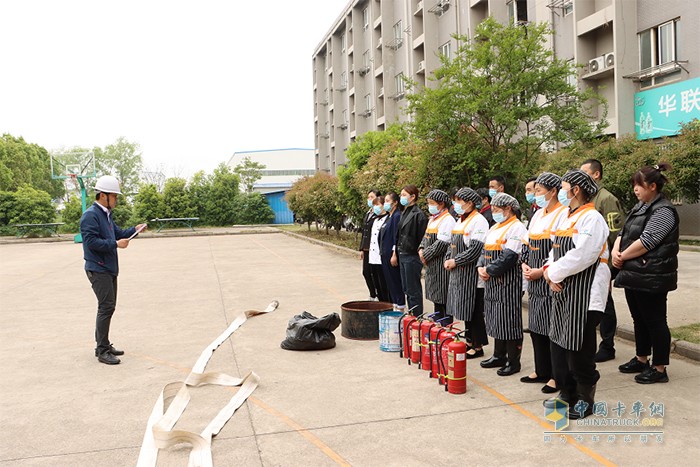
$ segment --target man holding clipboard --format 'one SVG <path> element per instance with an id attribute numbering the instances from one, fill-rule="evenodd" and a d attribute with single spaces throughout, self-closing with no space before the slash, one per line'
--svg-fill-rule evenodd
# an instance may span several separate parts
<path id="1" fill-rule="evenodd" d="M 101 363 L 112 365 L 120 363 L 119 355 L 123 355 L 124 351 L 115 349 L 109 339 L 111 319 L 116 307 L 118 264 L 117 249 L 128 247 L 130 241 L 139 233 L 146 230 L 148 224 L 142 224 L 123 230 L 117 226 L 111 216 L 112 210 L 117 205 L 117 196 L 121 194 L 119 182 L 114 176 L 106 175 L 98 179 L 94 188 L 96 202 L 82 214 L 80 225 L 86 273 L 98 301 L 95 334 L 96 345 L 95 355 Z"/>

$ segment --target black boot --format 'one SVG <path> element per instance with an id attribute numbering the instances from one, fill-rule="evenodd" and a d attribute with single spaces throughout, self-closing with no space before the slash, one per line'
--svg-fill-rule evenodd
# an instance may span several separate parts
<path id="1" fill-rule="evenodd" d="M 596 385 L 591 385 L 577 384 L 576 392 L 577 394 L 576 400 L 573 404 L 569 403 L 569 420 L 576 420 L 581 418 L 585 418 L 593 414 L 594 398 L 596 390 Z M 581 407 L 576 407 L 578 403 Z M 584 409 L 581 411 L 576 409 Z"/>
<path id="2" fill-rule="evenodd" d="M 494 352 L 492 357 L 479 363 L 482 368 L 499 368 L 504 367 L 507 363 L 506 354 L 507 350 L 506 341 L 498 339 L 494 339 Z"/>
<path id="3" fill-rule="evenodd" d="M 566 385 L 566 384 L 559 386 L 561 384 L 557 380 L 557 386 L 561 388 L 559 394 L 556 396 L 543 401 L 543 407 L 550 409 L 555 409 L 555 400 L 560 400 L 566 402 L 570 407 L 575 403 L 576 395 L 575 396 L 576 390 L 575 385 Z"/>
<path id="4" fill-rule="evenodd" d="M 522 340 L 508 340 L 506 344 L 508 359 L 507 363 L 504 367 L 499 369 L 496 373 L 500 376 L 509 376 L 513 374 L 518 373 L 521 369 L 520 359 L 522 351 Z"/>

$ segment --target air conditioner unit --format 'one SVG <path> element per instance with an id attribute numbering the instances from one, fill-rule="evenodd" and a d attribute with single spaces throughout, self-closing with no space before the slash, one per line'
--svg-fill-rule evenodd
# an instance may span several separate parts
<path id="1" fill-rule="evenodd" d="M 601 70 L 605 67 L 604 57 L 600 56 L 593 59 L 589 61 L 588 67 L 589 69 L 589 73 L 593 73 L 597 72 Z"/>
<path id="2" fill-rule="evenodd" d="M 422 60 L 418 62 L 418 72 L 420 72 L 424 71 L 425 67 L 425 62 L 426 61 Z"/>
<path id="3" fill-rule="evenodd" d="M 614 67 L 615 63 L 614 53 L 611 52 L 604 55 L 605 65 L 606 68 L 610 68 Z"/>

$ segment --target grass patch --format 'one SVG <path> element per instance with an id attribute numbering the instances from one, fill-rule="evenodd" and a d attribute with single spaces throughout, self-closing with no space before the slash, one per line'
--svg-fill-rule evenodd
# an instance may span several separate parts
<path id="1" fill-rule="evenodd" d="M 682 239 L 678 241 L 681 245 L 700 246 L 700 240 L 684 240 Z"/>
<path id="2" fill-rule="evenodd" d="M 358 249 L 360 238 L 359 234 L 352 232 L 342 231 L 338 232 L 333 229 L 329 230 L 329 234 L 325 234 L 325 229 L 321 228 L 318 231 L 313 224 L 310 231 L 305 223 L 304 225 L 295 224 L 293 225 L 281 225 L 276 227 L 282 230 L 291 232 L 321 241 L 348 248 L 354 250 Z"/>
<path id="3" fill-rule="evenodd" d="M 697 344 L 700 344 L 700 323 L 696 323 L 692 324 L 673 328 L 670 330 L 673 338 L 678 339 Z"/>

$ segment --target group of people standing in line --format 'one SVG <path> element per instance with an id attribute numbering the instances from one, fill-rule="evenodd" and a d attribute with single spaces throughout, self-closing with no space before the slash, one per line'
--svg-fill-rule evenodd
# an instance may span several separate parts
<path id="1" fill-rule="evenodd" d="M 555 398 L 568 402 L 570 419 L 591 415 L 599 375 L 595 363 L 615 359 L 614 337 L 617 323 L 610 284 L 623 288 L 634 323 L 636 355 L 618 369 L 624 373 L 638 373 L 634 379 L 641 384 L 667 382 L 670 346 L 666 299 L 668 292 L 677 289 L 679 218 L 674 206 L 663 194 L 668 164 L 643 167 L 634 174 L 631 183 L 639 202 L 626 217 L 619 200 L 601 185 L 603 167 L 599 160 L 589 159 L 578 169 L 569 170 L 562 176 L 545 172 L 526 181 L 525 193 L 528 204 L 524 212 L 516 199 L 505 192 L 505 180 L 499 176 L 492 177 L 486 189 L 459 188 L 450 194 L 435 188 L 425 196 L 429 216 L 417 205 L 420 193 L 415 185 L 404 186 L 400 193 L 369 191 L 360 247 L 365 278 L 371 299 L 393 303 L 393 309 L 424 316 L 422 277 L 424 271 L 425 298 L 434 304 L 433 320 L 446 325 L 456 319 L 464 322 L 468 345 L 467 359 L 482 358 L 490 335 L 494 340 L 493 356 L 479 362 L 482 368 L 497 368 L 497 375 L 508 376 L 520 372 L 524 330 L 521 307 L 525 290 L 528 294 L 528 329 L 533 344 L 535 371 L 519 379 L 525 383 L 545 383 L 541 392 L 560 394 L 544 403 L 553 408 Z M 596 327 L 600 326 L 601 344 L 597 346 Z"/>

